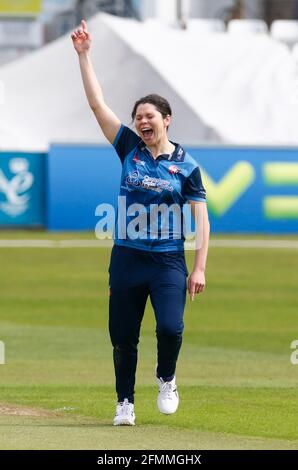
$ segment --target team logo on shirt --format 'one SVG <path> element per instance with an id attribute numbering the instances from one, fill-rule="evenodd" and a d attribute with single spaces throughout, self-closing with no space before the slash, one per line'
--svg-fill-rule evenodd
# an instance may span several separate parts
<path id="1" fill-rule="evenodd" d="M 160 193 L 164 190 L 167 190 L 171 192 L 173 191 L 173 187 L 171 185 L 169 181 L 162 179 L 158 178 L 154 178 L 147 175 L 145 175 L 142 182 L 142 187 L 156 191 Z"/>
<path id="2" fill-rule="evenodd" d="M 127 175 L 125 180 L 127 184 L 137 187 L 141 187 L 148 190 L 152 190 L 161 193 L 164 189 L 171 192 L 173 191 L 173 187 L 169 181 L 163 179 L 150 177 L 149 175 L 145 175 L 142 180 L 139 173 L 139 172 L 136 170 Z"/>
<path id="3" fill-rule="evenodd" d="M 145 162 L 140 159 L 138 155 L 135 155 L 133 159 L 134 162 L 138 165 L 145 166 Z"/>
<path id="4" fill-rule="evenodd" d="M 137 187 L 141 185 L 141 182 L 139 178 L 139 172 L 136 170 L 131 173 L 130 172 L 126 178 L 126 183 L 130 185 L 136 186 Z"/>
<path id="5" fill-rule="evenodd" d="M 176 166 L 174 165 L 170 165 L 168 169 L 169 173 L 172 174 L 176 174 L 180 173 L 181 170 Z"/>

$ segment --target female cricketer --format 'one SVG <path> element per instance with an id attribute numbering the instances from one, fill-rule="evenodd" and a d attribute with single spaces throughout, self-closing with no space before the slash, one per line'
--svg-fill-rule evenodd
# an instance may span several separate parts
<path id="1" fill-rule="evenodd" d="M 109 307 L 109 330 L 112 344 L 116 383 L 117 401 L 114 425 L 135 425 L 134 398 L 135 377 L 137 364 L 137 350 L 141 324 L 148 295 L 153 307 L 156 321 L 157 357 L 156 375 L 158 387 L 157 406 L 161 413 L 171 414 L 176 412 L 179 402 L 175 373 L 178 356 L 181 347 L 184 324 L 183 317 L 187 288 L 192 301 L 196 294 L 203 292 L 205 287 L 205 273 L 209 236 L 209 225 L 205 193 L 198 164 L 179 144 L 169 141 L 167 133 L 173 113 L 167 100 L 154 93 L 138 100 L 133 107 L 132 116 L 136 132 L 122 124 L 105 102 L 101 88 L 94 71 L 90 56 L 91 38 L 86 22 L 82 20 L 80 27 L 71 34 L 74 47 L 78 55 L 83 84 L 89 104 L 106 138 L 114 147 L 122 163 L 120 194 L 126 200 L 127 213 L 125 224 L 126 232 L 116 224 L 114 245 L 112 250 L 109 271 L 110 296 Z M 190 203 L 193 216 L 199 214 L 202 230 L 202 243 L 195 251 L 194 267 L 189 279 L 184 254 L 184 236 L 178 231 L 182 221 L 174 210 L 166 225 L 160 218 L 160 208 L 178 207 L 181 212 L 184 203 Z M 139 210 L 138 224 L 133 223 L 132 214 Z M 136 236 L 136 225 L 140 228 Z"/>

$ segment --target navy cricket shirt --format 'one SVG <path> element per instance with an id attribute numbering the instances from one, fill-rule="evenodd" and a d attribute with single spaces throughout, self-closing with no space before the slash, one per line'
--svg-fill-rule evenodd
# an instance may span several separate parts
<path id="1" fill-rule="evenodd" d="M 206 193 L 202 183 L 199 167 L 197 163 L 179 144 L 175 144 L 175 151 L 171 154 L 163 154 L 154 159 L 149 150 L 139 136 L 126 126 L 121 125 L 113 144 L 122 164 L 120 195 L 122 209 L 120 210 L 118 204 L 118 215 L 116 223 L 114 236 L 116 245 L 124 246 L 154 252 L 175 252 L 184 250 L 184 237 L 182 227 L 182 208 L 189 200 L 202 202 L 206 202 Z M 157 207 L 163 204 L 170 208 L 174 206 L 180 210 L 180 217 L 176 210 L 170 210 L 168 220 L 158 214 Z M 124 221 L 123 219 L 124 209 L 126 209 Z"/>

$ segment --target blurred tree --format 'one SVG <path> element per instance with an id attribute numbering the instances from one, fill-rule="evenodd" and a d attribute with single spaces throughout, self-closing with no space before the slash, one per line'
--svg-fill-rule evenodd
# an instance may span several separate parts
<path id="1" fill-rule="evenodd" d="M 235 4 L 233 10 L 233 18 L 238 19 L 246 18 L 245 17 L 245 0 L 235 0 Z"/>
<path id="2" fill-rule="evenodd" d="M 81 18 L 87 18 L 91 16 L 100 11 L 120 16 L 127 17 L 138 17 L 136 10 L 133 4 L 132 0 L 76 0 L 76 13 L 77 23 L 81 22 Z"/>
<path id="3" fill-rule="evenodd" d="M 274 20 L 281 19 L 297 19 L 298 15 L 298 0 L 263 0 L 263 4 L 264 18 L 266 22 L 270 25 Z"/>

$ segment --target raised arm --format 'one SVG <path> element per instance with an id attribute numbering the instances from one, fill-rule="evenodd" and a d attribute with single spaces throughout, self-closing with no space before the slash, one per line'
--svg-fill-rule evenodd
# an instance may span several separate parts
<path id="1" fill-rule="evenodd" d="M 85 20 L 82 20 L 80 27 L 73 32 L 71 36 L 75 50 L 78 54 L 81 73 L 85 92 L 90 106 L 105 136 L 111 144 L 113 143 L 121 124 L 121 122 L 111 109 L 105 103 L 102 90 L 94 70 L 90 56 L 90 51 L 92 38 L 87 29 L 87 25 Z"/>

